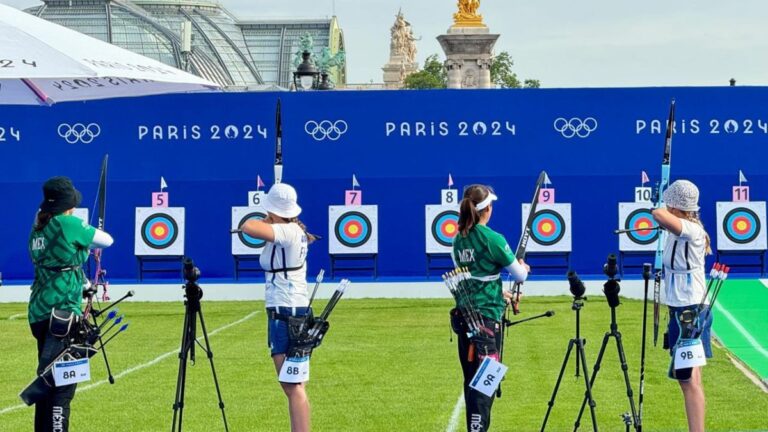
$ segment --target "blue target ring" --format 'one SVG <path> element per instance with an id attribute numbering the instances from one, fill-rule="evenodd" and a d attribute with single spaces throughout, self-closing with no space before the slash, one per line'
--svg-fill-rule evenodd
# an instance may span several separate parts
<path id="1" fill-rule="evenodd" d="M 552 210 L 546 209 L 537 212 L 534 217 L 531 228 L 531 238 L 537 243 L 544 246 L 550 246 L 559 242 L 565 234 L 566 226 L 565 222 L 560 214 Z"/>
<path id="2" fill-rule="evenodd" d="M 238 233 L 239 240 L 246 246 L 253 249 L 260 249 L 264 247 L 266 243 L 266 241 L 252 237 L 242 231 Z M 266 219 L 267 215 L 261 212 L 253 212 L 244 216 L 240 221 L 238 227 L 242 226 L 242 225 L 249 220 L 261 220 Z"/>
<path id="3" fill-rule="evenodd" d="M 365 214 L 355 211 L 351 211 L 343 214 L 336 221 L 334 232 L 335 236 L 340 243 L 347 247 L 354 248 L 362 246 L 369 240 L 372 233 L 372 228 L 370 220 Z"/>
<path id="4" fill-rule="evenodd" d="M 450 247 L 458 231 L 458 223 L 459 215 L 457 211 L 449 210 L 440 213 L 434 218 L 431 227 L 431 233 L 436 242 L 443 246 Z"/>
<path id="5" fill-rule="evenodd" d="M 156 213 L 146 218 L 141 227 L 141 234 L 143 242 L 148 246 L 154 249 L 165 249 L 173 245 L 177 238 L 178 234 L 178 225 L 173 217 L 164 213 Z"/>
<path id="6" fill-rule="evenodd" d="M 760 232 L 761 228 L 760 220 L 756 213 L 747 208 L 742 207 L 733 209 L 727 213 L 723 220 L 723 231 L 728 239 L 739 244 L 746 244 L 755 240 Z"/>
<path id="7" fill-rule="evenodd" d="M 636 209 L 629 214 L 625 220 L 624 228 L 635 230 L 627 233 L 629 240 L 637 244 L 644 245 L 652 244 L 658 240 L 658 231 L 656 222 L 648 209 Z"/>

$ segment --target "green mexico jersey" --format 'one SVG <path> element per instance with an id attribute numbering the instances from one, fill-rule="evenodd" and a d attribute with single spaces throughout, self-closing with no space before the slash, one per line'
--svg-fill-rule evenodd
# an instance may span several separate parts
<path id="1" fill-rule="evenodd" d="M 470 295 L 475 308 L 484 316 L 500 322 L 505 308 L 505 303 L 502 293 L 502 280 L 500 276 L 501 269 L 509 265 L 516 259 L 506 240 L 502 235 L 483 225 L 476 225 L 468 232 L 467 236 L 458 235 L 454 238 L 453 249 L 454 262 L 460 267 L 466 267 L 470 270 L 472 278 L 467 285 L 470 289 Z M 461 302 L 458 306 L 462 306 Z"/>
<path id="2" fill-rule="evenodd" d="M 88 257 L 88 247 L 93 240 L 96 229 L 75 216 L 67 215 L 57 215 L 41 230 L 31 232 L 29 240 L 29 252 L 35 267 L 35 277 L 31 290 L 28 314 L 30 323 L 47 320 L 53 307 L 81 314 L 82 288 L 85 279 L 81 267 Z"/>

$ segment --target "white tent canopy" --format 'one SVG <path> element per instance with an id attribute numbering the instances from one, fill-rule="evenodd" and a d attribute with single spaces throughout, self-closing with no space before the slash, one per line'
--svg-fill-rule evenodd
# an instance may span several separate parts
<path id="1" fill-rule="evenodd" d="M 220 88 L 217 84 L 162 63 L 33 16 L 22 11 L 0 4 L 0 105 L 53 103 L 57 102 L 182 92 L 209 91 Z"/>

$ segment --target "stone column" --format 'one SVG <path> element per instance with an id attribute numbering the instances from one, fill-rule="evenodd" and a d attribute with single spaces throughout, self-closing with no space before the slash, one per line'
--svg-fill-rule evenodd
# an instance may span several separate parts
<path id="1" fill-rule="evenodd" d="M 490 34 L 488 27 L 464 27 L 452 26 L 446 34 L 437 37 L 446 55 L 445 65 L 448 75 L 447 87 L 453 89 L 470 88 L 492 88 L 490 73 L 491 53 L 499 34 Z"/>

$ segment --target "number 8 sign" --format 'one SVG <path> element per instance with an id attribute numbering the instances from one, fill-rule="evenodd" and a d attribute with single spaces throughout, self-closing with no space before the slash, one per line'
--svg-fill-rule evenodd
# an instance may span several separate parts
<path id="1" fill-rule="evenodd" d="M 446 206 L 454 206 L 459 204 L 460 198 L 456 189 L 441 189 L 441 205 Z"/>

